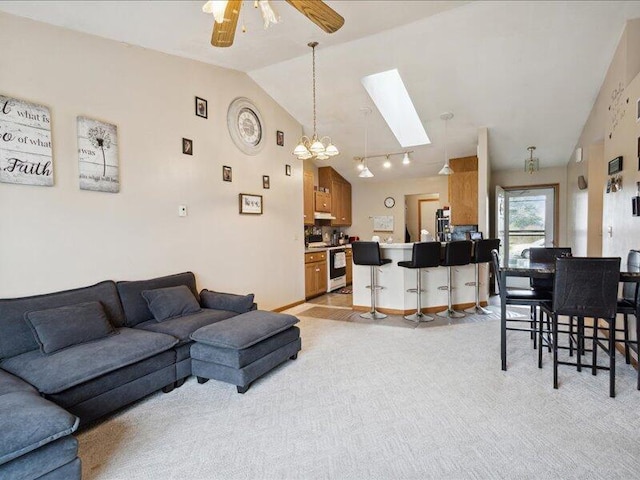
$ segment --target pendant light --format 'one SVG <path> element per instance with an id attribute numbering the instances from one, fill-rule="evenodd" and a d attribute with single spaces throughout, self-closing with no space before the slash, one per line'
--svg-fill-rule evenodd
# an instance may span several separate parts
<path id="1" fill-rule="evenodd" d="M 453 169 L 449 166 L 449 162 L 447 150 L 447 124 L 449 120 L 453 118 L 453 114 L 449 112 L 446 112 L 440 115 L 440 117 L 445 123 L 445 153 L 445 163 L 441 170 L 439 171 L 438 175 L 450 175 L 454 173 Z"/>
<path id="2" fill-rule="evenodd" d="M 312 53 L 313 107 L 313 135 L 311 139 L 303 135 L 300 140 L 293 153 L 300 160 L 312 159 L 325 160 L 330 158 L 339 154 L 338 148 L 331 143 L 331 139 L 326 136 L 319 139 L 316 128 L 316 85 L 315 62 L 315 48 L 319 42 L 311 42 L 307 45 L 312 48 Z"/>
<path id="3" fill-rule="evenodd" d="M 365 119 L 365 126 L 364 149 L 364 155 L 362 158 L 362 163 L 363 167 L 360 172 L 358 176 L 361 178 L 371 178 L 375 176 L 369 169 L 366 163 L 367 155 L 368 131 L 368 116 L 371 112 L 371 109 L 368 107 L 364 107 L 360 110 L 363 112 Z"/>
<path id="4" fill-rule="evenodd" d="M 529 158 L 525 159 L 524 171 L 531 174 L 539 170 L 539 159 L 532 156 L 536 148 L 535 146 L 530 146 L 527 148 L 530 154 Z"/>

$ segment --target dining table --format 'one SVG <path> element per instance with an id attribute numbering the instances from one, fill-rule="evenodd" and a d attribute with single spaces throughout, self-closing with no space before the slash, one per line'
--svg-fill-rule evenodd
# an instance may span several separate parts
<path id="1" fill-rule="evenodd" d="M 500 266 L 501 284 L 506 286 L 506 281 L 508 277 L 545 278 L 552 279 L 555 273 L 555 262 L 531 262 L 527 259 L 518 259 L 517 265 Z M 507 332 L 506 317 L 507 312 L 505 299 L 506 291 L 500 291 L 501 303 L 501 358 L 503 371 L 507 371 L 506 356 L 506 336 Z M 640 272 L 627 270 L 627 266 L 621 263 L 620 280 L 621 283 L 627 282 L 640 283 Z"/>

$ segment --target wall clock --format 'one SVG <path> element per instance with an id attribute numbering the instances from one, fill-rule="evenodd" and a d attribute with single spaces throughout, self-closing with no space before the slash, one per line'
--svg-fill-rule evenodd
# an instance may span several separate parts
<path id="1" fill-rule="evenodd" d="M 232 101 L 228 109 L 227 116 L 227 124 L 231 138 L 237 147 L 246 154 L 251 155 L 256 155 L 264 147 L 264 122 L 260 113 L 256 106 L 247 98 L 243 97 L 238 97 Z"/>
<path id="2" fill-rule="evenodd" d="M 395 199 L 392 197 L 386 197 L 384 201 L 384 205 L 388 208 L 393 208 L 395 204 Z"/>

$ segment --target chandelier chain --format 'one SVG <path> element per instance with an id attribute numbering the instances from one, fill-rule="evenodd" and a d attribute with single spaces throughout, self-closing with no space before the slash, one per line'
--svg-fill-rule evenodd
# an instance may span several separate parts
<path id="1" fill-rule="evenodd" d="M 314 137 L 317 131 L 316 128 L 316 83 L 315 60 L 315 50 L 316 44 L 312 44 L 312 73 L 313 85 L 312 89 L 313 93 L 313 125 Z"/>

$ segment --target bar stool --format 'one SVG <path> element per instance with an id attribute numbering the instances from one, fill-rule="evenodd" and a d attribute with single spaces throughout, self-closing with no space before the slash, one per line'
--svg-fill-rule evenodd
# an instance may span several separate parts
<path id="1" fill-rule="evenodd" d="M 413 243 L 412 258 L 410 261 L 399 261 L 397 266 L 417 270 L 417 288 L 408 289 L 406 292 L 417 293 L 417 313 L 404 316 L 405 319 L 416 323 L 433 321 L 434 317 L 422 314 L 421 293 L 423 292 L 421 278 L 421 268 L 436 267 L 440 265 L 441 249 L 441 242 L 432 242 Z"/>
<path id="2" fill-rule="evenodd" d="M 467 265 L 471 262 L 471 257 L 473 242 L 466 240 L 448 242 L 445 244 L 444 255 L 440 265 L 447 267 L 447 285 L 439 287 L 438 289 L 447 290 L 448 294 L 448 309 L 436 313 L 437 316 L 447 318 L 461 318 L 465 316 L 464 313 L 453 310 L 452 305 L 452 266 L 458 266 Z"/>
<path id="3" fill-rule="evenodd" d="M 473 250 L 473 255 L 470 262 L 475 265 L 475 282 L 469 282 L 464 285 L 471 286 L 475 286 L 475 306 L 465 310 L 466 313 L 485 315 L 490 314 L 491 311 L 482 307 L 479 302 L 479 292 L 480 288 L 479 267 L 479 263 L 488 263 L 492 262 L 491 251 L 494 249 L 499 250 L 500 239 L 484 239 L 480 240 L 474 241 Z"/>
<path id="4" fill-rule="evenodd" d="M 370 266 L 371 274 L 371 284 L 366 287 L 371 289 L 371 310 L 366 313 L 360 314 L 360 317 L 371 319 L 382 319 L 387 317 L 387 315 L 377 311 L 376 306 L 375 291 L 384 288 L 376 284 L 376 268 L 386 264 L 391 263 L 390 259 L 381 258 L 379 243 L 370 241 L 358 241 L 352 243 L 353 263 L 356 265 Z"/>

